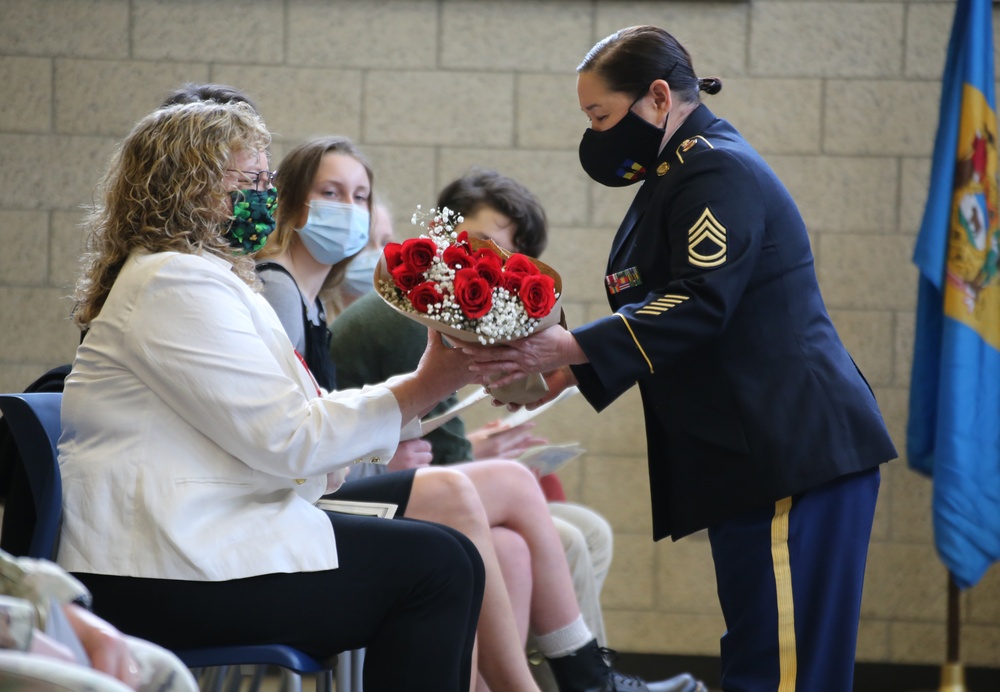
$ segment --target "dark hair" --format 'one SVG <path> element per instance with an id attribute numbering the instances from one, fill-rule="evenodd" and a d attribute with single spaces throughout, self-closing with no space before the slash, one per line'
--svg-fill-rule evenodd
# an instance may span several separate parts
<path id="1" fill-rule="evenodd" d="M 437 205 L 439 209 L 445 207 L 469 217 L 485 207 L 489 207 L 507 216 L 515 225 L 513 240 L 517 251 L 532 257 L 538 257 L 547 245 L 547 224 L 544 210 L 535 195 L 520 183 L 493 170 L 474 167 L 464 175 L 447 185 L 439 194 Z"/>
<path id="2" fill-rule="evenodd" d="M 611 91 L 624 93 L 634 98 L 638 98 L 645 94 L 652 82 L 663 78 L 669 85 L 672 93 L 682 102 L 691 103 L 697 101 L 699 90 L 714 95 L 722 89 L 722 81 L 717 78 L 697 79 L 689 53 L 671 34 L 657 27 L 645 25 L 624 28 L 601 40 L 590 50 L 577 68 L 578 72 L 595 72 L 605 83 Z"/>
<path id="3" fill-rule="evenodd" d="M 256 255 L 258 260 L 263 260 L 280 254 L 287 250 L 295 236 L 294 224 L 307 203 L 318 170 L 324 156 L 329 153 L 341 154 L 354 158 L 365 168 L 370 185 L 369 211 L 373 210 L 376 205 L 373 168 L 367 158 L 349 138 L 338 136 L 328 136 L 310 140 L 292 149 L 281 162 L 275 181 L 278 191 L 278 202 L 275 216 L 276 226 L 267 243 Z M 341 281 L 351 258 L 346 258 L 332 267 L 324 282 L 321 293 L 333 288 Z"/>
<path id="4" fill-rule="evenodd" d="M 177 104 L 183 104 L 206 101 L 213 101 L 220 104 L 239 102 L 246 103 L 257 112 L 257 107 L 253 100 L 244 92 L 234 87 L 222 84 L 202 84 L 187 82 L 170 94 L 160 106 L 164 107 Z"/>

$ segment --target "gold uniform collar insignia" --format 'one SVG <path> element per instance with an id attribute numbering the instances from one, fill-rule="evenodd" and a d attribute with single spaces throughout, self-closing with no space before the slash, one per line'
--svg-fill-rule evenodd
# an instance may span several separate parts
<path id="1" fill-rule="evenodd" d="M 727 248 L 727 229 L 714 216 L 710 209 L 706 205 L 705 209 L 688 231 L 688 262 L 693 266 L 703 268 L 711 268 L 720 266 L 726 262 Z"/>
<path id="2" fill-rule="evenodd" d="M 702 135 L 697 135 L 683 141 L 677 148 L 675 152 L 678 159 L 683 165 L 684 161 L 682 153 L 686 153 L 690 150 L 700 141 L 710 148 L 714 149 L 714 146 L 706 139 Z"/>

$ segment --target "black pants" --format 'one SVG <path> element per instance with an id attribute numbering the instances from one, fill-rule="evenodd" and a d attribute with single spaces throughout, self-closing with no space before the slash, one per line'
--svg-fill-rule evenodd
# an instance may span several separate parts
<path id="1" fill-rule="evenodd" d="M 371 476 L 345 482 L 338 490 L 324 497 L 342 500 L 395 503 L 397 506 L 395 517 L 402 517 L 405 513 L 415 477 L 416 469 L 408 469 L 400 471 Z"/>
<path id="2" fill-rule="evenodd" d="M 472 650 L 485 579 L 482 561 L 474 545 L 457 531 L 435 524 L 403 519 L 393 521 L 335 513 L 330 517 L 335 529 L 340 567 L 331 571 L 271 574 L 221 582 L 148 579 L 76 573 L 94 595 L 94 611 L 124 632 L 172 648 L 273 643 L 290 644 L 316 657 L 327 658 L 345 650 L 367 647 L 364 675 L 364 688 L 370 692 L 469 690 Z"/>

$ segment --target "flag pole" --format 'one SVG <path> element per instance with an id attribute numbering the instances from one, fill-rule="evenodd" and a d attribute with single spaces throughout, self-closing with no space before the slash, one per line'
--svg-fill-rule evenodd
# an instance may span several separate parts
<path id="1" fill-rule="evenodd" d="M 960 658 L 960 612 L 959 599 L 960 591 L 950 570 L 948 576 L 947 625 L 947 654 L 946 663 L 942 666 L 939 692 L 966 692 L 964 668 Z"/>

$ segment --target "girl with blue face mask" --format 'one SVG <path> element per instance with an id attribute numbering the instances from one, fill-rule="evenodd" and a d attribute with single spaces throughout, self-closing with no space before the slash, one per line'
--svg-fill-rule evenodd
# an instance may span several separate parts
<path id="1" fill-rule="evenodd" d="M 258 273 L 264 283 L 263 294 L 275 309 L 293 344 L 305 358 L 320 385 L 329 390 L 334 389 L 335 373 L 328 355 L 329 339 L 324 301 L 327 293 L 342 280 L 348 264 L 368 244 L 372 195 L 372 169 L 361 152 L 345 137 L 327 137 L 309 142 L 291 151 L 279 167 L 284 170 L 276 176 L 281 208 L 277 215 L 277 227 L 258 256 Z"/>

